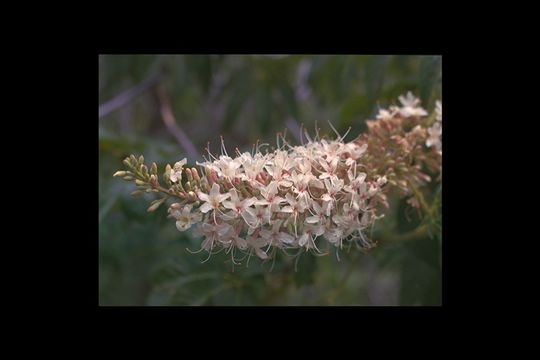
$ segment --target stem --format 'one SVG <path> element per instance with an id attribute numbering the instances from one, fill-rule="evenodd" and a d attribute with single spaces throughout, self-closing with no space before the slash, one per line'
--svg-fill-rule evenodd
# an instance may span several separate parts
<path id="1" fill-rule="evenodd" d="M 431 215 L 431 208 L 428 206 L 426 201 L 423 195 L 416 187 L 412 182 L 409 183 L 410 187 L 414 194 L 418 199 L 422 208 L 426 214 Z"/>
<path id="2" fill-rule="evenodd" d="M 405 241 L 411 241 L 423 238 L 427 235 L 427 225 L 425 224 L 418 227 L 414 230 L 404 234 L 385 236 L 383 236 L 380 240 L 381 243 L 397 243 Z"/>

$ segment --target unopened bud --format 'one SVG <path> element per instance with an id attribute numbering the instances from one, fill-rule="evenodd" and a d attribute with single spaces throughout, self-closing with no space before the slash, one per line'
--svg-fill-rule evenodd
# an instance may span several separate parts
<path id="1" fill-rule="evenodd" d="M 188 181 L 191 182 L 193 181 L 193 177 L 191 171 L 191 169 L 186 167 L 185 172 L 187 176 Z"/>
<path id="2" fill-rule="evenodd" d="M 143 176 L 146 177 L 148 176 L 148 170 L 147 166 L 143 164 L 142 166 L 141 164 L 140 170 Z"/>
<path id="3" fill-rule="evenodd" d="M 114 177 L 123 177 L 127 175 L 126 171 L 118 171 L 114 173 L 113 176 Z"/>
<path id="4" fill-rule="evenodd" d="M 157 165 L 154 161 L 151 166 L 151 171 L 150 169 L 151 174 L 156 175 L 157 175 Z"/>
<path id="5" fill-rule="evenodd" d="M 196 168 L 191 168 L 191 172 L 193 176 L 193 177 L 196 181 L 200 181 L 200 178 Z"/>
<path id="6" fill-rule="evenodd" d="M 165 172 L 163 174 L 163 178 L 165 182 L 169 183 L 170 181 L 170 174 L 172 169 L 170 165 L 171 164 L 167 164 L 165 170 Z"/>

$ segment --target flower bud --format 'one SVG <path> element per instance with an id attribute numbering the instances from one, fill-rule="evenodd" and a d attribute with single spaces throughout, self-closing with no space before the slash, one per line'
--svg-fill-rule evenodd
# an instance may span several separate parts
<path id="1" fill-rule="evenodd" d="M 200 178 L 196 168 L 191 168 L 191 172 L 193 177 L 196 181 L 200 181 Z"/>
<path id="2" fill-rule="evenodd" d="M 167 164 L 165 170 L 165 172 L 163 174 L 163 179 L 166 183 L 170 183 L 170 175 L 172 168 L 170 164 Z"/>
<path id="3" fill-rule="evenodd" d="M 185 172 L 187 176 L 188 182 L 192 182 L 193 181 L 193 177 L 191 171 L 191 169 L 186 167 Z"/>
<path id="4" fill-rule="evenodd" d="M 147 166 L 143 164 L 142 166 L 141 164 L 140 170 L 144 178 L 148 177 L 148 170 Z"/>
<path id="5" fill-rule="evenodd" d="M 113 177 L 123 177 L 127 175 L 126 171 L 118 171 L 114 173 Z"/>

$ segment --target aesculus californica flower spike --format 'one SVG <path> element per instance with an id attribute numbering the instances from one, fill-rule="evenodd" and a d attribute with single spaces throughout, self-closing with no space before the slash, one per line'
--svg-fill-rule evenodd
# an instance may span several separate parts
<path id="1" fill-rule="evenodd" d="M 386 193 L 392 188 L 397 188 L 401 195 L 408 197 L 409 204 L 419 209 L 426 205 L 419 189 L 441 173 L 442 147 L 442 104 L 437 100 L 435 116 L 430 116 L 419 104 L 419 100 L 410 93 L 399 97 L 400 105 L 380 110 L 375 120 L 367 120 L 368 131 L 349 143 L 335 131 L 338 137 L 333 140 L 317 136 L 312 139 L 306 131 L 307 142 L 297 146 L 290 145 L 282 136 L 278 136 L 276 150 L 262 153 L 259 146 L 251 152 L 241 153 L 237 148 L 235 157 L 229 156 L 221 139 L 221 155 L 215 156 L 208 151 L 208 160 L 198 164 L 200 171 L 186 166 L 186 158 L 166 168 L 162 177 L 163 185 L 158 179 L 158 170 L 154 162 L 148 170 L 142 155 L 138 158 L 132 155 L 124 160 L 127 171 L 118 171 L 114 175 L 136 183 L 137 190 L 131 193 L 154 192 L 165 195 L 153 202 L 147 211 L 154 211 L 169 198 L 177 200 L 168 209 L 169 217 L 174 218 L 178 231 L 185 231 L 193 227 L 193 234 L 204 237 L 199 251 L 207 251 L 209 255 L 224 250 L 231 255 L 233 263 L 238 264 L 234 253 L 242 253 L 249 257 L 255 255 L 262 259 L 271 258 L 277 250 L 307 252 L 324 255 L 331 246 L 341 249 L 345 245 L 354 244 L 362 250 L 370 250 L 375 244 L 366 234 L 388 205 Z"/>

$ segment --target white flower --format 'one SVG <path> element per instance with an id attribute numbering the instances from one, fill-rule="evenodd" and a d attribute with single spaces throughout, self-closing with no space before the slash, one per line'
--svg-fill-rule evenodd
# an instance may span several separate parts
<path id="1" fill-rule="evenodd" d="M 328 180 L 330 179 L 325 179 L 324 182 L 327 192 L 322 195 L 321 199 L 324 201 L 335 201 L 335 196 L 340 192 L 344 185 L 344 180 L 340 179 L 335 179 Z"/>
<path id="2" fill-rule="evenodd" d="M 331 228 L 325 232 L 324 236 L 328 241 L 336 246 L 341 245 L 341 242 L 344 236 L 344 231 L 342 228 L 338 227 L 335 227 Z"/>
<path id="3" fill-rule="evenodd" d="M 268 173 L 277 184 L 282 187 L 288 187 L 292 186 L 293 182 L 289 181 L 290 176 L 287 171 L 285 171 L 280 167 L 273 165 L 266 165 L 265 168 Z"/>
<path id="4" fill-rule="evenodd" d="M 349 170 L 348 172 L 349 184 L 343 187 L 344 191 L 346 191 L 352 193 L 357 193 L 363 191 L 365 191 L 365 185 L 364 181 L 367 175 L 367 174 L 362 172 L 358 173 L 356 177 L 354 176 L 353 172 Z"/>
<path id="5" fill-rule="evenodd" d="M 261 195 L 264 199 L 259 199 L 255 201 L 255 205 L 269 205 L 271 211 L 276 211 L 281 203 L 285 202 L 284 197 L 276 196 L 278 193 L 278 183 L 272 180 L 268 186 L 260 188 Z"/>
<path id="6" fill-rule="evenodd" d="M 322 207 L 315 201 L 313 201 L 312 206 L 315 213 L 313 216 L 310 216 L 305 219 L 306 223 L 313 224 L 324 224 L 326 221 L 327 214 L 329 206 L 330 206 L 330 202 L 323 202 L 323 206 Z"/>
<path id="7" fill-rule="evenodd" d="M 297 201 L 291 194 L 287 193 L 285 197 L 289 205 L 288 206 L 284 206 L 281 210 L 281 212 L 298 214 L 299 213 L 303 213 L 306 209 L 305 203 L 301 201 Z"/>
<path id="8" fill-rule="evenodd" d="M 238 169 L 241 165 L 240 161 L 231 158 L 227 156 L 221 155 L 218 160 L 216 164 L 219 168 L 218 175 L 223 176 L 229 180 L 233 179 L 236 175 Z"/>
<path id="9" fill-rule="evenodd" d="M 187 159 L 185 157 L 184 159 L 180 161 L 175 163 L 173 168 L 170 171 L 170 178 L 171 182 L 180 182 L 182 178 L 182 172 L 183 166 L 187 163 Z"/>
<path id="10" fill-rule="evenodd" d="M 325 229 L 323 225 L 319 225 L 307 224 L 304 228 L 304 233 L 299 237 L 298 242 L 299 247 L 306 247 L 306 249 L 314 248 L 318 250 L 314 242 L 314 239 L 321 235 L 325 233 Z"/>
<path id="11" fill-rule="evenodd" d="M 235 246 L 237 248 L 241 250 L 246 250 L 248 246 L 246 240 L 238 236 L 237 231 L 236 231 L 231 227 L 227 233 L 219 239 L 219 242 L 225 247 Z"/>
<path id="12" fill-rule="evenodd" d="M 267 245 L 268 241 L 266 239 L 259 237 L 256 233 L 255 235 L 249 236 L 247 240 L 248 246 L 255 250 L 256 255 L 263 260 L 268 258 L 268 255 L 261 248 Z"/>
<path id="13" fill-rule="evenodd" d="M 202 214 L 197 212 L 192 214 L 191 212 L 192 208 L 192 205 L 185 205 L 181 211 L 176 210 L 172 212 L 176 219 L 176 226 L 179 231 L 184 231 L 190 228 L 192 224 L 202 221 Z"/>
<path id="14" fill-rule="evenodd" d="M 294 241 L 294 237 L 284 232 L 279 231 L 284 220 L 275 220 L 272 225 L 272 229 L 270 230 L 265 229 L 261 230 L 261 236 L 265 241 L 274 246 L 281 247 L 283 243 L 288 244 L 292 244 Z"/>
<path id="15" fill-rule="evenodd" d="M 303 201 L 297 201 L 291 194 L 287 193 L 285 197 L 286 197 L 286 199 L 289 204 L 288 206 L 284 206 L 281 210 L 281 212 L 287 213 L 291 213 L 293 214 L 292 218 L 294 222 L 295 236 L 297 233 L 297 225 L 296 220 L 298 216 L 299 213 L 303 213 L 305 210 L 307 206 L 305 206 Z M 290 219 L 290 217 L 287 221 L 287 223 Z"/>
<path id="16" fill-rule="evenodd" d="M 329 162 L 324 159 L 319 160 L 319 163 L 322 167 L 324 171 L 320 174 L 318 178 L 322 180 L 323 179 L 329 178 L 333 179 L 337 179 L 337 175 L 335 173 L 337 169 L 339 158 L 335 157 L 333 158 L 332 158 L 330 162 Z"/>
<path id="17" fill-rule="evenodd" d="M 427 130 L 429 135 L 428 139 L 426 141 L 426 146 L 430 147 L 434 146 L 437 150 L 440 150 L 442 146 L 441 140 L 442 130 L 442 123 L 437 121 Z"/>
<path id="18" fill-rule="evenodd" d="M 435 111 L 436 113 L 436 120 L 438 121 L 442 121 L 442 105 L 441 101 L 437 100 L 436 103 Z"/>
<path id="19" fill-rule="evenodd" d="M 202 248 L 208 251 L 212 250 L 214 243 L 227 233 L 231 228 L 229 224 L 225 223 L 218 224 L 214 223 L 204 223 L 202 226 L 202 232 L 206 237 L 202 244 Z"/>
<path id="20" fill-rule="evenodd" d="M 387 120 L 392 118 L 393 116 L 393 114 L 389 112 L 390 111 L 384 109 L 380 109 L 378 114 L 376 117 L 376 119 L 381 120 Z"/>
<path id="21" fill-rule="evenodd" d="M 214 183 L 210 192 L 210 194 L 206 194 L 199 191 L 197 194 L 199 199 L 204 202 L 199 209 L 201 212 L 206 213 L 211 210 L 218 210 L 219 204 L 230 197 L 229 193 L 224 194 L 220 194 L 220 188 L 218 184 Z"/>
<path id="22" fill-rule="evenodd" d="M 254 197 L 242 200 L 240 199 L 236 190 L 232 188 L 229 192 L 231 201 L 223 201 L 223 207 L 231 210 L 227 215 L 232 218 L 236 218 L 239 214 L 245 219 L 247 209 L 255 203 L 257 199 Z"/>
<path id="23" fill-rule="evenodd" d="M 252 228 L 256 228 L 262 225 L 269 223 L 271 218 L 272 212 L 271 214 L 270 208 L 265 206 L 255 205 L 255 209 L 253 208 L 247 208 L 243 216 L 245 220 Z"/>
<path id="24" fill-rule="evenodd" d="M 403 106 L 400 110 L 401 114 L 405 117 L 416 116 L 418 117 L 427 115 L 427 112 L 422 108 L 418 106 L 420 99 L 417 98 L 409 91 L 406 96 L 399 96 L 399 100 Z"/>

